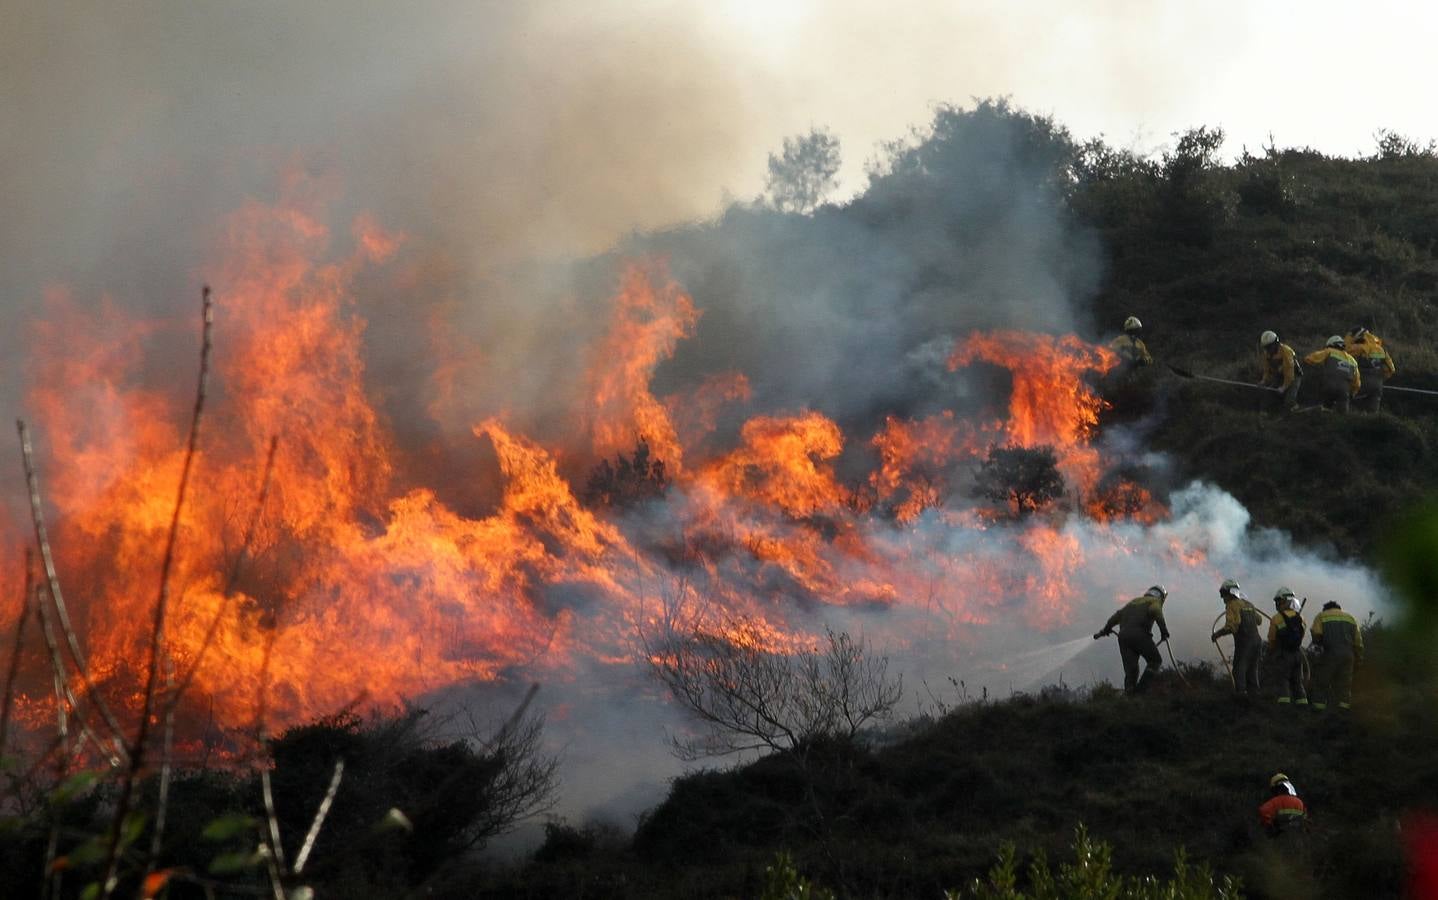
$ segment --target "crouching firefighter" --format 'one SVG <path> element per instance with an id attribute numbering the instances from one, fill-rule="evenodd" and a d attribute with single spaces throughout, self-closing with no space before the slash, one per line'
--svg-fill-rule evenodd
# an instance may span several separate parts
<path id="1" fill-rule="evenodd" d="M 1236 695 L 1257 699 L 1259 692 L 1259 661 L 1262 643 L 1258 628 L 1263 615 L 1246 599 L 1237 581 L 1227 578 L 1220 586 L 1219 593 L 1225 609 L 1223 627 L 1211 634 L 1215 644 L 1221 636 L 1232 635 L 1234 639 L 1232 675 Z"/>
<path id="2" fill-rule="evenodd" d="M 1351 398 L 1359 394 L 1361 378 L 1357 361 L 1346 352 L 1346 342 L 1342 336 L 1334 335 L 1328 339 L 1325 346 L 1303 358 L 1305 364 L 1319 368 L 1320 376 L 1319 380 L 1320 396 L 1324 408 L 1344 413 L 1349 410 Z"/>
<path id="3" fill-rule="evenodd" d="M 1266 834 L 1274 838 L 1301 833 L 1305 829 L 1307 822 L 1307 813 L 1306 806 L 1292 783 L 1284 773 L 1277 773 L 1270 778 L 1270 796 L 1258 809 L 1260 822 Z"/>
<path id="4" fill-rule="evenodd" d="M 1299 609 L 1295 608 L 1296 598 L 1293 591 L 1286 587 L 1280 587 L 1273 598 L 1276 612 L 1270 619 L 1267 642 L 1270 651 L 1276 654 L 1277 668 L 1282 678 L 1278 703 L 1304 705 L 1308 703 L 1304 685 L 1302 647 L 1306 626 Z"/>
<path id="5" fill-rule="evenodd" d="M 1144 689 L 1162 664 L 1162 658 L 1152 638 L 1151 627 L 1157 623 L 1160 635 L 1160 643 L 1168 641 L 1170 636 L 1163 615 L 1163 606 L 1168 593 L 1162 585 L 1153 585 L 1141 596 L 1130 601 L 1111 616 L 1103 629 L 1093 635 L 1095 640 L 1114 633 L 1114 628 L 1118 628 L 1118 642 L 1125 675 L 1124 691 L 1133 693 Z M 1139 677 L 1139 658 L 1146 662 L 1143 674 Z"/>

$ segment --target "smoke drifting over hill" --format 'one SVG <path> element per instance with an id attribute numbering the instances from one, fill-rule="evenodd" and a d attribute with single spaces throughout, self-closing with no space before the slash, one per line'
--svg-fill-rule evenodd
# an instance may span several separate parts
<path id="1" fill-rule="evenodd" d="M 18 90 L 23 123 L 53 119 L 78 141 L 47 163 L 25 127 L 6 138 L 27 170 L 0 183 L 14 216 L 1 223 L 8 294 L 22 294 L 4 349 L 25 368 L 6 379 L 6 401 L 35 419 L 61 558 L 93 654 L 122 686 L 144 648 L 143 613 L 177 465 L 193 357 L 192 318 L 175 313 L 207 278 L 219 297 L 215 391 L 180 570 L 172 652 L 193 655 L 216 616 L 221 637 L 195 683 L 222 727 L 248 723 L 263 640 L 273 633 L 280 653 L 268 673 L 276 718 L 289 723 L 353 702 L 392 703 L 547 682 L 560 736 L 616 790 L 654 772 L 621 764 L 620 748 L 673 716 L 651 692 L 636 703 L 635 639 L 665 601 L 705 612 L 714 628 L 737 616 L 763 620 L 779 653 L 831 627 L 862 631 L 914 681 L 954 674 L 1002 691 L 1047 674 L 1009 669 L 1041 648 L 1093 631 L 1118 603 L 1160 580 L 1173 591 L 1171 625 L 1182 649 L 1203 655 L 1217 581 L 1237 575 L 1256 599 L 1280 583 L 1363 611 L 1376 590 L 1368 573 L 1293 550 L 1280 535 L 1248 532 L 1244 510 L 1215 489 L 1118 478 L 1119 464 L 1163 465 L 1094 431 L 1111 354 L 1070 334 L 1094 335 L 1084 307 L 1101 274 L 1095 242 L 1064 211 L 1063 136 L 1048 121 L 994 105 L 938 110 L 929 126 L 879 160 L 868 188 L 852 202 L 804 217 L 736 203 L 714 220 L 675 226 L 721 189 L 734 153 L 749 104 L 677 24 L 661 58 L 565 32 L 553 7 L 490 6 L 385 46 L 395 65 L 373 60 L 366 39 L 389 22 L 381 4 L 295 8 L 282 29 L 206 8 L 168 18 L 71 8 L 73 17 L 23 17 L 15 30 L 29 46 L 70 24 L 95 45 L 80 104 L 55 108 L 55 80 L 82 78 L 54 61 L 36 63 Z M 1036 511 L 975 491 L 975 471 L 1000 447 L 1052 447 L 1065 490 Z M 646 502 L 604 506 L 586 495 L 595 464 L 634 452 L 641 437 L 665 465 L 664 488 Z M 221 582 L 271 434 L 281 435 L 275 490 L 241 595 L 225 598 Z M 9 474 L 4 579 L 15 580 L 25 519 Z M 556 58 L 525 42 L 532 28 L 576 52 Z M 1079 657 L 1092 677 L 1113 677 L 1116 658 Z M 312 59 L 292 50 L 329 37 L 336 52 Z M 105 167 L 146 174 L 112 188 Z M 207 73 L 188 93 L 173 86 L 191 71 Z M 87 212 L 77 232 L 67 202 Z M 574 789 L 569 803 L 603 802 Z M 93 89 L 94 71 L 117 76 Z"/>

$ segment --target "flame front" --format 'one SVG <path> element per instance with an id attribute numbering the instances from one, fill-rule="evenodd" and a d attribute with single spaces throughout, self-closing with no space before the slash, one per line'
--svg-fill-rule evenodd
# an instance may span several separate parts
<path id="1" fill-rule="evenodd" d="M 1013 383 L 1005 414 L 983 422 L 945 411 L 916 421 L 890 415 L 873 433 L 846 436 L 835 421 L 812 409 L 756 411 L 743 373 L 715 374 L 684 395 L 655 397 L 652 373 L 692 336 L 702 311 L 656 261 L 631 265 L 621 277 L 606 330 L 589 353 L 569 437 L 544 445 L 515 430 L 498 408 L 470 429 L 496 456 L 501 487 L 485 515 L 464 515 L 442 502 L 443 484 L 400 487 L 396 474 L 405 452 L 365 388 L 365 325 L 349 299 L 356 274 L 390 260 L 404 242 L 365 216 L 355 225 L 353 257 L 324 263 L 331 237 L 317 217 L 299 209 L 249 206 L 235 214 L 216 282 L 222 286 L 211 416 L 205 421 L 197 487 L 184 515 L 167 652 L 182 671 L 197 659 L 213 620 L 220 626 L 196 673 L 193 697 L 227 727 L 250 724 L 262 691 L 275 721 L 293 722 L 356 702 L 389 703 L 462 682 L 534 675 L 573 679 L 584 665 L 632 662 L 635 631 L 682 608 L 717 634 L 742 617 L 739 638 L 782 650 L 813 640 L 815 605 L 889 611 L 889 642 L 964 637 L 965 629 L 1009 615 L 1047 629 L 1069 622 L 1084 549 L 1063 524 L 1066 516 L 1151 519 L 1163 513 L 1136 484 L 1108 480 L 1091 441 L 1103 403 L 1089 383 L 1114 365 L 1111 353 L 1073 338 L 1015 332 L 974 333 L 958 341 L 949 358 L 950 372 L 980 362 L 1007 370 Z M 147 622 L 183 454 L 185 399 L 167 387 L 137 383 L 135 362 L 147 341 L 181 342 L 176 323 L 129 320 L 108 303 L 88 318 L 59 292 L 35 332 L 32 405 L 48 450 L 45 489 L 56 514 L 61 575 L 82 611 L 80 627 L 98 677 L 124 699 L 146 657 Z M 1023 520 L 999 521 L 966 488 L 990 449 L 1051 447 L 1071 497 Z M 632 451 L 641 438 L 665 472 L 662 494 L 628 508 L 587 504 L 565 474 Z M 225 590 L 257 492 L 269 441 L 279 436 L 273 481 L 246 564 L 228 600 Z M 456 380 L 477 364 L 435 363 L 436 410 L 455 408 Z M 17 571 L 23 524 L 8 522 L 3 533 L 9 572 Z M 714 448 L 720 415 L 744 418 L 730 446 Z M 1002 544 L 983 539 L 994 528 L 1009 536 Z"/>

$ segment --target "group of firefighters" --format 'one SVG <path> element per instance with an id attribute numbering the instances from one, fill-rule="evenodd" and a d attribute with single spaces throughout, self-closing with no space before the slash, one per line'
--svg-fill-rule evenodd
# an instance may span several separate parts
<path id="1" fill-rule="evenodd" d="M 1309 628 L 1302 615 L 1307 600 L 1300 601 L 1288 587 L 1279 587 L 1273 596 L 1274 614 L 1267 615 L 1248 600 L 1237 581 L 1226 578 L 1218 589 L 1223 608 L 1211 636 L 1229 670 L 1236 695 L 1251 700 L 1259 696 L 1259 665 L 1265 643 L 1281 677 L 1277 703 L 1326 710 L 1331 702 L 1344 711 L 1351 708 L 1353 672 L 1364 656 L 1361 625 L 1336 602 L 1327 601 Z M 1093 637 L 1097 640 L 1116 632 L 1125 675 L 1124 688 L 1129 694 L 1143 690 L 1163 663 L 1157 645 L 1169 642 L 1170 634 L 1162 611 L 1169 592 L 1161 585 L 1155 585 L 1117 610 Z M 1260 823 L 1271 836 L 1294 831 L 1306 822 L 1307 810 L 1291 780 L 1281 772 L 1270 778 L 1270 796 L 1259 808 Z M 1234 643 L 1231 665 L 1217 642 L 1230 635 Z M 1311 701 L 1304 673 L 1312 659 Z M 1312 635 L 1308 654 L 1303 649 L 1304 638 Z M 1266 642 L 1260 631 L 1265 618 L 1268 624 Z M 1160 642 L 1154 643 L 1152 630 L 1157 625 Z M 1140 660 L 1144 661 L 1143 673 L 1139 673 Z"/>
<path id="2" fill-rule="evenodd" d="M 1272 330 L 1262 331 L 1258 344 L 1259 379 L 1254 386 L 1265 389 L 1263 406 L 1266 411 L 1291 411 L 1297 408 L 1298 394 L 1303 381 L 1305 364 L 1317 371 L 1317 399 L 1325 409 L 1346 413 L 1350 407 L 1367 412 L 1378 412 L 1385 383 L 1397 370 L 1382 340 L 1365 326 L 1355 326 L 1347 335 L 1332 335 L 1322 347 L 1302 358 Z M 1112 340 L 1109 347 L 1119 357 L 1121 369 L 1127 371 L 1153 364 L 1153 358 L 1141 337 L 1143 326 L 1138 317 L 1130 316 L 1124 322 L 1123 333 Z"/>
<path id="3" fill-rule="evenodd" d="M 1234 648 L 1231 663 L 1219 645 L 1219 652 L 1230 672 L 1235 694 L 1248 699 L 1259 698 L 1259 664 L 1265 643 L 1282 678 L 1277 703 L 1308 706 L 1323 712 L 1332 703 L 1344 711 L 1351 707 L 1353 671 L 1363 656 L 1362 630 L 1355 618 L 1334 601 L 1325 602 L 1309 628 L 1302 615 L 1306 597 L 1301 603 L 1290 588 L 1280 587 L 1273 596 L 1275 611 L 1271 616 L 1250 603 L 1237 581 L 1226 579 L 1218 590 L 1224 609 L 1211 638 L 1215 644 L 1225 636 L 1233 637 Z M 1125 675 L 1124 690 L 1131 693 L 1143 690 L 1163 663 L 1157 646 L 1170 640 L 1163 612 L 1168 590 L 1156 584 L 1117 610 L 1093 637 L 1097 640 L 1116 632 Z M 1311 703 L 1304 673 L 1307 668 L 1312 668 Z M 1266 642 L 1259 629 L 1266 619 L 1268 624 Z M 1312 635 L 1308 654 L 1303 649 L 1304 638 Z M 1153 642 L 1152 626 L 1158 625 L 1159 642 Z M 1140 677 L 1139 661 L 1146 663 Z"/>
<path id="4" fill-rule="evenodd" d="M 1224 607 L 1211 639 L 1229 671 L 1235 694 L 1250 701 L 1259 698 L 1259 664 L 1266 646 L 1280 678 L 1277 703 L 1325 711 L 1331 703 L 1341 710 L 1351 709 L 1353 672 L 1364 656 L 1361 625 L 1335 601 L 1326 602 L 1309 627 L 1302 616 L 1307 599 L 1300 601 L 1289 587 L 1279 587 L 1273 597 L 1274 613 L 1270 616 L 1249 602 L 1237 581 L 1227 578 L 1218 589 Z M 1264 411 L 1290 412 L 1296 409 L 1305 365 L 1317 371 L 1317 400 L 1326 410 L 1378 412 L 1385 383 L 1395 374 L 1395 365 L 1381 338 L 1361 324 L 1344 335 L 1332 335 L 1320 349 L 1301 357 L 1272 330 L 1262 331 L 1258 341 L 1258 381 L 1252 385 L 1264 389 Z M 1158 647 L 1170 640 L 1162 609 L 1169 593 L 1162 585 L 1155 585 L 1117 610 L 1094 636 L 1095 640 L 1117 633 L 1126 693 L 1143 691 L 1163 662 Z M 1276 836 L 1301 830 L 1307 820 L 1307 809 L 1291 779 L 1280 771 L 1269 779 L 1269 795 L 1258 809 L 1259 822 L 1268 834 Z M 1141 337 L 1143 326 L 1138 318 L 1130 315 L 1109 348 L 1119 357 L 1120 376 L 1155 362 Z M 1231 664 L 1218 641 L 1227 636 L 1234 638 Z M 1159 644 L 1153 641 L 1152 626 L 1158 626 Z M 1303 648 L 1304 638 L 1312 635 L 1307 653 Z M 1260 630 L 1267 620 L 1266 641 Z"/>

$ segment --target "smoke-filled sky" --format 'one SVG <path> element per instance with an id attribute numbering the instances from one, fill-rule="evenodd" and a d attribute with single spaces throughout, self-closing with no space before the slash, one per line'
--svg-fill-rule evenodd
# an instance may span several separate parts
<path id="1" fill-rule="evenodd" d="M 1380 126 L 1422 137 L 1438 133 L 1425 92 L 1438 78 L 1431 47 L 1438 15 L 1412 3 L 1162 2 L 915 2 L 876 4 L 847 0 L 730 0 L 726 2 L 392 2 L 320 0 L 306 3 L 3 1 L 0 11 L 0 289 L 10 305 L 45 281 L 109 268 L 112 282 L 145 283 L 147 273 L 185 265 L 166 245 L 199 239 L 236 189 L 258 189 L 278 161 L 302 157 L 310 167 L 331 167 L 349 200 L 418 222 L 443 223 L 471 261 L 601 249 L 623 232 L 713 213 L 725 195 L 750 197 L 761 188 L 765 157 L 788 135 L 828 125 L 845 144 L 845 188 L 856 190 L 875 145 L 927 120 L 932 103 L 1006 94 L 1026 108 L 1054 114 L 1077 133 L 1152 150 L 1178 129 L 1202 123 L 1225 126 L 1231 153 L 1267 138 L 1342 154 L 1367 153 Z"/>

